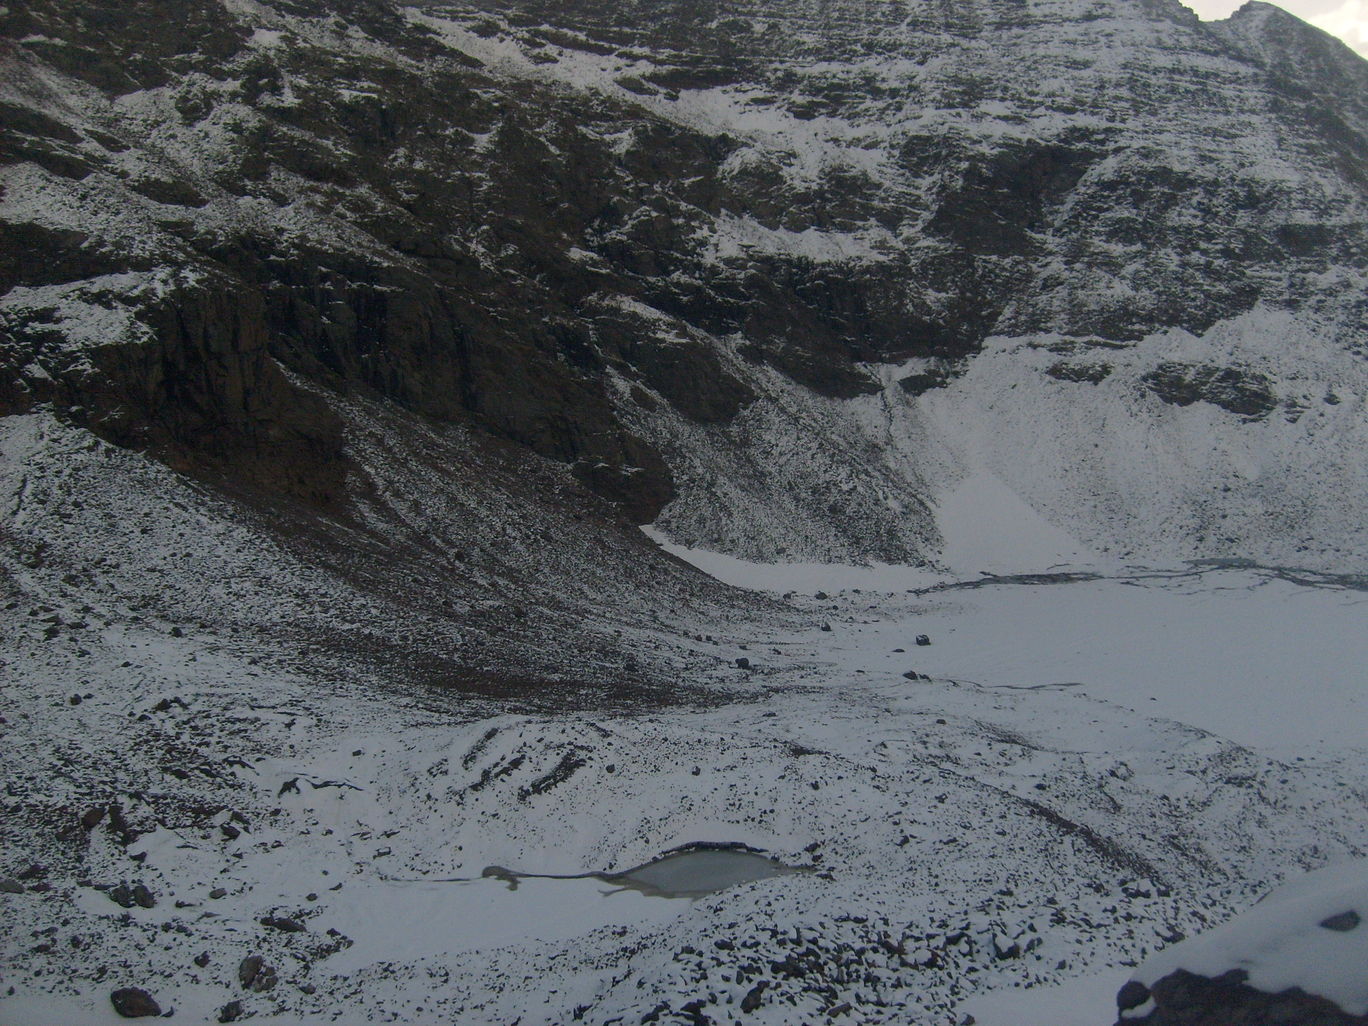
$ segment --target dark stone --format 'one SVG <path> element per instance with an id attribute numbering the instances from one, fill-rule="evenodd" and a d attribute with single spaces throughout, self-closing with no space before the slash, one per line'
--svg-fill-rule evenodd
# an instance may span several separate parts
<path id="1" fill-rule="evenodd" d="M 102 820 L 107 812 L 104 806 L 98 806 L 87 810 L 82 816 L 80 821 L 83 828 L 88 831 L 93 830 Z"/>
<path id="2" fill-rule="evenodd" d="M 1021 957 L 1022 953 L 1021 945 L 1015 940 L 1008 941 L 1004 944 L 996 935 L 993 939 L 993 949 L 995 957 L 999 960 L 1011 960 Z"/>
<path id="3" fill-rule="evenodd" d="M 220 825 L 220 830 L 224 837 L 229 840 L 237 839 L 240 835 L 241 831 L 230 823 L 226 822 Z"/>
<path id="4" fill-rule="evenodd" d="M 193 960 L 195 965 L 201 968 L 207 967 L 210 961 L 210 954 L 206 951 L 196 956 Z"/>
<path id="5" fill-rule="evenodd" d="M 115 1011 L 121 1016 L 127 1018 L 156 1017 L 162 1014 L 160 1007 L 147 991 L 140 988 L 133 987 L 116 990 L 109 996 Z"/>
<path id="6" fill-rule="evenodd" d="M 227 895 L 227 889 L 220 887 L 211 890 L 209 894 L 209 898 L 216 900 L 223 898 Z"/>
<path id="7" fill-rule="evenodd" d="M 138 906 L 149 909 L 155 906 L 156 902 L 153 893 L 142 883 L 136 883 L 131 890 L 131 895 L 133 900 Z"/>
<path id="8" fill-rule="evenodd" d="M 736 667 L 740 669 L 750 669 L 751 666 L 750 661 L 747 657 L 737 657 L 735 660 Z"/>
<path id="9" fill-rule="evenodd" d="M 238 972 L 240 983 L 245 988 L 249 988 L 261 973 L 264 965 L 264 959 L 259 955 L 251 955 L 241 961 Z"/>
<path id="10" fill-rule="evenodd" d="M 306 927 L 298 920 L 286 917 L 269 916 L 261 918 L 260 923 L 264 926 L 284 932 L 292 933 L 305 931 Z"/>
<path id="11" fill-rule="evenodd" d="M 1349 932 L 1357 928 L 1361 922 L 1361 918 L 1358 912 L 1354 910 L 1349 910 L 1327 918 L 1319 923 L 1320 927 L 1337 932 Z"/>
<path id="12" fill-rule="evenodd" d="M 25 892 L 24 886 L 17 880 L 10 878 L 4 878 L 0 880 L 0 893 L 21 894 Z"/>
<path id="13" fill-rule="evenodd" d="M 928 635 L 924 634 L 916 635 L 915 644 L 919 646 L 927 646 L 931 645 L 931 641 Z"/>
<path id="14" fill-rule="evenodd" d="M 1136 980 L 1131 980 L 1124 985 L 1117 994 L 1116 1001 L 1118 1009 L 1124 1012 L 1140 1006 L 1150 999 L 1150 991 L 1145 985 Z"/>
<path id="15" fill-rule="evenodd" d="M 820 629 L 824 632 L 830 632 L 833 630 L 832 625 L 828 622 L 823 622 Z"/>
<path id="16" fill-rule="evenodd" d="M 240 1018 L 243 1013 L 243 1006 L 241 1001 L 236 999 L 227 1003 L 220 1009 L 217 1021 L 221 1023 L 226 1023 L 235 1021 Z"/>
<path id="17" fill-rule="evenodd" d="M 760 981 L 745 994 L 741 1001 L 740 1006 L 742 1012 L 749 1014 L 760 1008 L 763 1002 L 763 994 L 769 981 Z"/>

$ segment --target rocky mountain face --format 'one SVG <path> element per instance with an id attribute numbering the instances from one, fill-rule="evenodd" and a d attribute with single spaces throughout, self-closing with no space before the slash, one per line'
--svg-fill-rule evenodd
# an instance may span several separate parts
<path id="1" fill-rule="evenodd" d="M 572 484 L 685 541 L 752 557 L 937 561 L 945 538 L 938 496 L 986 472 L 1096 551 L 1259 557 L 1333 566 L 1363 555 L 1359 517 L 1339 498 L 1362 482 L 1368 312 L 1368 65 L 1341 44 L 1262 3 L 1210 25 L 1166 0 L 1017 2 L 537 3 L 238 2 L 202 6 L 46 1 L 3 9 L 3 198 L 0 202 L 0 413 L 45 409 L 118 445 L 148 452 L 199 478 L 331 518 L 354 514 L 361 467 L 345 403 L 378 400 L 405 424 L 454 424 L 567 468 Z"/>

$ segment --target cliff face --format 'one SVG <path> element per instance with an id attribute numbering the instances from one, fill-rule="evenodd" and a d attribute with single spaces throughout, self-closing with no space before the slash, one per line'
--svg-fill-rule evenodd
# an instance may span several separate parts
<path id="1" fill-rule="evenodd" d="M 45 2 L 0 14 L 5 163 L 0 211 L 0 406 L 12 413 L 46 402 L 108 439 L 329 508 L 346 507 L 347 447 L 332 403 L 349 394 L 379 397 L 414 417 L 467 424 L 567 465 L 587 488 L 685 540 L 756 557 L 936 559 L 944 539 L 937 497 L 985 469 L 1090 546 L 1119 548 L 1137 534 L 1152 553 L 1292 555 L 1292 544 L 1263 552 L 1262 517 L 1311 519 L 1326 562 L 1355 544 L 1342 507 L 1284 492 L 1341 491 L 1364 426 L 1362 357 L 1368 350 L 1368 65 L 1332 39 L 1260 3 L 1209 26 L 1174 2 L 634 4 L 223 3 L 186 15 L 181 5 Z M 1308 447 L 1325 454 L 1310 479 L 1268 485 Z M 1248 528 L 1217 534 L 1214 521 L 1253 510 Z M 1129 475 L 1133 445 L 1159 454 Z M 1098 467 L 1078 472 L 1074 455 L 1092 446 Z M 1212 509 L 1173 520 L 1199 493 Z"/>

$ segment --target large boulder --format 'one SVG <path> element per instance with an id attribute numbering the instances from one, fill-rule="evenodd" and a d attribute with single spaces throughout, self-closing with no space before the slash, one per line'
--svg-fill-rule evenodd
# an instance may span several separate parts
<path id="1" fill-rule="evenodd" d="M 119 1016 L 126 1018 L 157 1017 L 161 1015 L 161 1008 L 148 992 L 140 988 L 130 987 L 113 991 L 110 997 L 111 1003 Z"/>
<path id="2" fill-rule="evenodd" d="M 1117 995 L 1120 1026 L 1368 1026 L 1368 860 L 1309 874 L 1278 890 L 1228 924 L 1161 952 L 1140 968 Z"/>

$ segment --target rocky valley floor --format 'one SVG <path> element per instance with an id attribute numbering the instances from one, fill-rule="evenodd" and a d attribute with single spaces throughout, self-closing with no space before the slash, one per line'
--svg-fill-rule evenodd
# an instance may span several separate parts
<path id="1" fill-rule="evenodd" d="M 110 992 L 140 986 L 178 1021 L 482 1023 L 906 1023 L 1020 1026 L 1113 1021 L 1107 996 L 1148 953 L 1243 911 L 1278 880 L 1368 851 L 1361 667 L 1368 663 L 1363 580 L 1234 566 L 1056 568 L 1026 577 L 881 569 L 710 567 L 735 583 L 778 588 L 741 615 L 629 617 L 603 630 L 677 668 L 676 698 L 629 711 L 576 693 L 534 709 L 526 700 L 323 673 L 306 651 L 283 651 L 277 634 L 181 618 L 150 600 L 132 614 L 119 595 L 54 571 L 64 528 L 20 493 L 18 472 L 7 479 L 24 539 L 47 538 L 47 557 L 8 563 L 4 581 L 3 817 L 0 821 L 4 919 L 0 1020 L 12 1025 L 116 1022 Z M 693 842 L 745 843 L 804 871 L 692 899 L 658 897 L 593 879 L 498 879 L 487 867 L 554 876 L 621 871 Z M 35 473 L 54 436 L 24 451 L 12 432 L 7 466 Z M 184 495 L 155 524 L 204 512 Z M 68 531 L 94 513 L 65 504 Z"/>

